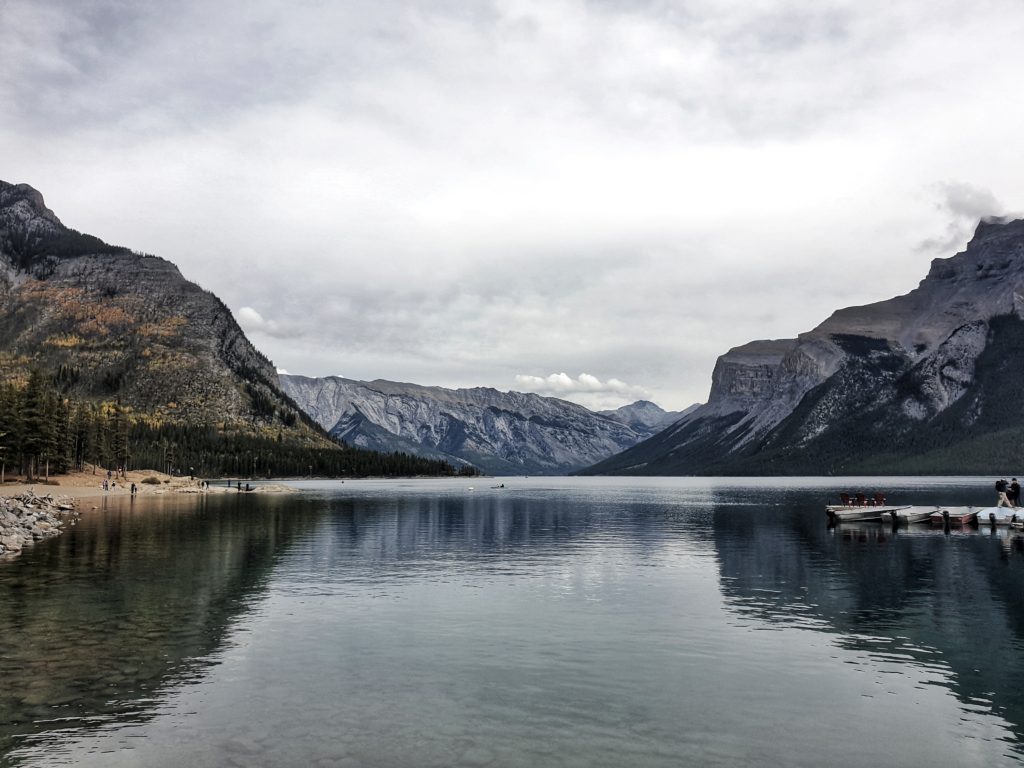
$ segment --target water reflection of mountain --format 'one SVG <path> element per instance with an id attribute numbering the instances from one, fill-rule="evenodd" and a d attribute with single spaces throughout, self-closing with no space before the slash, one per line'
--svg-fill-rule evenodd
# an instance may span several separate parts
<path id="1" fill-rule="evenodd" d="M 836 645 L 890 661 L 943 670 L 943 679 L 965 707 L 976 708 L 981 702 L 1012 724 L 1018 736 L 1024 735 L 1024 586 L 1024 539 L 1001 532 L 944 533 L 918 527 L 896 531 L 876 523 L 827 528 L 820 507 L 803 501 L 772 520 L 747 510 L 745 514 L 716 513 L 713 529 L 724 598 L 738 616 L 777 626 L 797 626 L 836 634 Z"/>
<path id="2" fill-rule="evenodd" d="M 447 497 L 412 495 L 387 498 L 331 498 L 328 503 L 329 514 L 319 518 L 318 529 L 304 540 L 306 548 L 292 547 L 296 568 L 328 574 L 337 573 L 351 565 L 354 571 L 377 578 L 401 575 L 409 561 L 415 561 L 418 573 L 431 570 L 450 571 L 455 566 L 477 569 L 500 568 L 507 558 L 522 567 L 524 556 L 538 563 L 549 558 L 561 559 L 575 550 L 581 551 L 607 537 L 627 542 L 638 558 L 664 550 L 666 526 L 693 533 L 691 521 L 666 517 L 666 504 L 626 504 L 601 495 L 582 501 L 569 495 L 504 494 Z"/>
<path id="3" fill-rule="evenodd" d="M 573 501 L 560 498 L 538 500 L 508 496 L 437 498 L 408 496 L 385 500 L 350 498 L 334 499 L 330 505 L 330 516 L 320 522 L 330 530 L 318 531 L 315 541 L 319 565 L 342 564 L 356 555 L 362 567 L 373 563 L 400 566 L 403 559 L 438 560 L 439 564 L 450 564 L 453 559 L 494 559 L 509 551 L 529 545 L 530 556 L 541 557 L 546 553 L 564 554 L 566 547 L 606 528 L 604 517 L 619 511 L 620 507 L 595 505 L 584 515 Z M 630 517 L 627 523 L 632 527 L 643 526 L 645 521 Z"/>
<path id="4" fill-rule="evenodd" d="M 195 676 L 221 645 L 232 621 L 259 597 L 279 551 L 306 526 L 309 518 L 271 497 L 241 504 L 236 497 L 220 497 L 201 500 L 147 501 L 132 508 L 112 503 L 109 510 L 85 515 L 78 527 L 25 553 L 17 560 L 0 564 L 0 681 L 0 766 L 10 750 L 34 734 L 43 737 L 51 730 L 97 726 L 116 715 L 119 722 L 151 714 L 160 688 Z"/>

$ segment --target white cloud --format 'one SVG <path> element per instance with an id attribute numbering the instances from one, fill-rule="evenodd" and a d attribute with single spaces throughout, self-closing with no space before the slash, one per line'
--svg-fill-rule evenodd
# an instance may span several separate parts
<path id="1" fill-rule="evenodd" d="M 639 399 L 646 399 L 650 397 L 649 391 L 643 387 L 628 384 L 616 378 L 611 378 L 603 382 L 592 374 L 582 373 L 575 379 L 563 372 L 551 374 L 545 377 L 521 374 L 515 375 L 515 388 L 522 391 L 563 398 L 585 405 L 596 410 L 616 408 Z"/>
<path id="2" fill-rule="evenodd" d="M 235 314 L 236 320 L 241 328 L 248 334 L 267 336 L 283 339 L 291 338 L 292 333 L 283 328 L 279 323 L 265 318 L 262 314 L 252 307 L 243 305 Z"/>
<path id="3" fill-rule="evenodd" d="M 242 306 L 236 314 L 236 319 L 242 329 L 248 332 L 260 331 L 266 326 L 266 322 L 260 313 L 251 307 Z"/>

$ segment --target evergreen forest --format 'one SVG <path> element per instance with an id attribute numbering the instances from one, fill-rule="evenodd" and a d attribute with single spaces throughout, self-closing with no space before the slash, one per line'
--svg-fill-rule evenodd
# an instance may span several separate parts
<path id="1" fill-rule="evenodd" d="M 245 478 L 318 476 L 339 477 L 396 476 L 474 476 L 480 472 L 471 466 L 457 468 L 444 461 L 423 458 L 404 453 L 381 453 L 338 444 L 333 447 L 303 445 L 277 434 L 255 433 L 251 428 L 181 423 L 162 423 L 114 402 L 77 401 L 61 395 L 52 379 L 35 369 L 23 385 L 12 383 L 0 385 L 0 482 L 16 474 L 31 482 L 57 474 L 87 469 L 152 469 L 174 475 Z"/>

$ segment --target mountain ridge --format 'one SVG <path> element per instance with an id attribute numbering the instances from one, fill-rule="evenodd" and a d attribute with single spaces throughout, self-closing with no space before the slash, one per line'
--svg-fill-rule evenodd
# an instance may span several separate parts
<path id="1" fill-rule="evenodd" d="M 552 474 L 578 469 L 635 443 L 657 430 L 630 425 L 625 419 L 593 412 L 578 404 L 533 393 L 503 392 L 489 386 L 453 389 L 383 380 L 359 381 L 336 376 L 319 378 L 280 374 L 281 388 L 332 436 L 361 447 L 401 446 L 403 450 L 415 450 L 421 455 L 472 463 L 493 474 Z M 650 404 L 667 418 L 673 416 Z"/>
<path id="2" fill-rule="evenodd" d="M 991 380 L 999 368 L 984 350 L 1007 347 L 1017 335 L 1016 323 L 1024 323 L 1024 220 L 982 221 L 964 251 L 932 262 L 925 278 L 909 293 L 867 305 L 839 309 L 814 328 L 791 339 L 753 341 L 727 351 L 715 364 L 709 401 L 655 437 L 584 471 L 588 473 L 657 474 L 757 474 L 828 473 L 912 467 L 919 472 L 959 471 L 970 464 L 979 471 L 992 471 L 993 449 L 974 449 L 978 458 L 921 460 L 920 455 L 939 456 L 918 442 L 920 434 L 941 435 L 948 446 L 960 439 L 982 440 L 980 406 L 1018 408 L 1023 401 Z M 1021 419 L 1011 417 L 1005 426 L 1016 431 L 1024 428 Z M 884 453 L 889 464 L 876 460 Z"/>

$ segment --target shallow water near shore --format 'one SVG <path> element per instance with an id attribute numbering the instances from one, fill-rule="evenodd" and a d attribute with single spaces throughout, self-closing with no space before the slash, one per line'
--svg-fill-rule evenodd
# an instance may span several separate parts
<path id="1" fill-rule="evenodd" d="M 104 500 L 67 533 L 0 564 L 0 766 L 705 766 L 1020 765 L 1024 758 L 1024 538 L 1002 529 L 944 533 L 917 526 L 896 531 L 878 524 L 827 525 L 823 506 L 840 491 L 885 490 L 891 502 L 990 504 L 990 479 L 721 479 L 503 478 L 498 480 L 314 481 L 298 483 L 301 494 Z"/>

